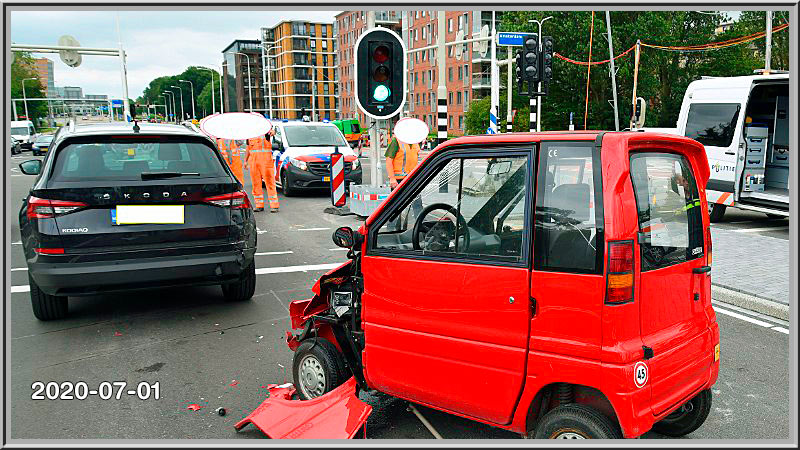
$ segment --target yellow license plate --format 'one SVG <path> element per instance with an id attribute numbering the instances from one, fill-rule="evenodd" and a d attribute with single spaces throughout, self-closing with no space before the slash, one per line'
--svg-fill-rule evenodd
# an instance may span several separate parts
<path id="1" fill-rule="evenodd" d="M 329 176 L 325 176 L 324 178 L 323 176 L 323 180 L 324 182 L 328 182 L 330 181 L 330 177 Z"/>
<path id="2" fill-rule="evenodd" d="M 714 360 L 715 362 L 719 361 L 720 355 L 720 346 L 721 345 L 717 344 L 714 349 Z"/>
<path id="3" fill-rule="evenodd" d="M 121 225 L 144 224 L 184 224 L 184 205 L 118 205 L 116 209 L 116 224 Z"/>

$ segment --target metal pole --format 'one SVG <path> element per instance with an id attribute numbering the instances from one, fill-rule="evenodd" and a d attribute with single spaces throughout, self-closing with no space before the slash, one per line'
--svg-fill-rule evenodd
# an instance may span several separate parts
<path id="1" fill-rule="evenodd" d="M 169 115 L 168 113 L 167 102 L 168 104 L 167 97 L 164 95 L 160 95 L 157 97 L 162 97 L 164 98 L 165 116 L 165 120 L 168 120 Z"/>
<path id="2" fill-rule="evenodd" d="M 377 121 L 369 116 L 370 146 L 369 156 L 370 162 L 370 183 L 371 187 L 376 188 L 380 185 L 379 181 L 381 176 L 378 153 L 378 140 Z M 375 10 L 369 10 L 366 17 L 367 21 L 367 31 L 375 28 Z"/>
<path id="3" fill-rule="evenodd" d="M 269 105 L 268 107 L 270 119 L 272 119 L 274 116 L 272 104 L 272 91 L 271 72 L 272 70 L 268 54 L 267 59 L 268 70 L 266 71 L 268 87 Z M 274 47 L 270 47 L 270 49 L 272 48 Z"/>
<path id="4" fill-rule="evenodd" d="M 529 22 L 533 22 L 538 24 L 538 46 L 539 54 L 541 54 L 542 46 L 542 26 L 545 21 L 553 18 L 552 16 L 548 16 L 540 21 L 538 20 L 529 20 Z M 541 131 L 541 106 L 543 101 L 543 97 L 539 96 L 536 100 L 536 114 L 535 118 L 536 122 L 536 131 Z M 536 83 L 536 88 L 537 92 L 541 92 L 541 81 Z"/>
<path id="5" fill-rule="evenodd" d="M 195 103 L 193 89 L 193 83 L 189 80 L 178 80 L 181 82 L 186 82 L 190 84 L 191 92 L 192 115 L 192 119 L 196 119 L 195 107 Z"/>
<path id="6" fill-rule="evenodd" d="M 184 103 L 182 96 L 182 87 L 178 86 L 171 85 L 170 87 L 179 89 L 180 93 L 181 116 L 181 121 L 185 120 Z"/>
<path id="7" fill-rule="evenodd" d="M 312 121 L 317 121 L 316 116 L 316 66 L 312 66 L 311 71 L 312 69 L 312 85 L 311 94 L 312 94 L 311 98 L 312 116 L 311 114 Z"/>
<path id="8" fill-rule="evenodd" d="M 497 64 L 496 23 L 496 12 L 492 11 L 491 44 L 490 83 L 490 127 L 493 133 L 497 133 L 497 117 L 499 101 L 499 68 Z"/>
<path id="9" fill-rule="evenodd" d="M 216 114 L 215 94 L 214 93 L 213 78 L 214 70 L 207 67 L 199 67 L 202 69 L 209 70 L 211 73 L 211 85 L 212 107 L 212 114 Z M 204 110 L 204 116 L 206 115 L 205 112 L 205 107 Z"/>
<path id="10" fill-rule="evenodd" d="M 618 103 L 617 102 L 617 91 L 616 76 L 614 56 L 613 48 L 610 12 L 606 11 L 605 13 L 606 17 L 607 29 L 608 43 L 609 47 L 610 69 L 612 81 L 613 106 L 614 110 L 615 131 L 619 131 Z"/>
<path id="11" fill-rule="evenodd" d="M 767 74 L 771 71 L 771 61 L 772 31 L 772 27 L 773 11 L 769 10 L 766 13 L 766 39 L 765 62 L 765 69 L 764 73 Z"/>
<path id="12" fill-rule="evenodd" d="M 23 100 L 25 112 L 26 120 L 31 120 L 30 116 L 28 111 L 26 94 L 25 87 L 25 81 L 30 80 L 37 80 L 39 79 L 34 77 L 32 78 L 26 78 L 22 79 L 21 83 L 23 94 Z"/>
<path id="13" fill-rule="evenodd" d="M 215 65 L 215 66 L 220 68 L 220 73 L 219 71 L 220 79 L 219 87 L 220 105 L 220 113 L 224 113 L 224 105 L 223 86 L 222 88 L 223 80 L 223 71 L 222 67 L 228 64 L 225 62 L 221 65 Z"/>
<path id="14" fill-rule="evenodd" d="M 629 128 L 634 129 L 635 127 L 636 98 L 638 81 L 638 71 L 640 56 L 640 40 L 637 40 L 636 44 L 635 53 L 635 59 L 634 76 L 632 98 L 632 106 L 630 124 Z"/>
<path id="15" fill-rule="evenodd" d="M 12 102 L 13 112 L 13 114 L 15 118 L 15 120 L 19 120 L 19 119 L 16 106 L 16 102 Z"/>
<path id="16" fill-rule="evenodd" d="M 247 58 L 248 80 L 248 87 L 249 107 L 251 113 L 253 109 L 252 100 L 252 85 L 251 81 L 250 62 L 249 56 L 247 54 L 240 52 L 236 52 L 234 53 L 242 55 Z"/>
<path id="17" fill-rule="evenodd" d="M 128 94 L 127 76 L 126 59 L 121 40 L 119 13 L 117 13 L 117 19 L 116 21 L 117 25 L 119 49 L 119 55 L 121 66 L 121 72 L 123 92 L 123 110 L 126 121 L 131 120 L 130 113 L 130 107 L 128 99 L 129 93 Z"/>
<path id="18" fill-rule="evenodd" d="M 507 46 L 508 55 L 507 56 L 507 128 L 507 132 L 513 132 L 512 106 L 512 90 L 513 86 L 512 71 L 512 46 Z"/>
<path id="19" fill-rule="evenodd" d="M 261 50 L 262 74 L 262 92 L 266 93 L 266 88 L 265 84 L 267 81 L 266 71 L 267 73 L 265 50 L 263 36 L 262 32 L 262 41 L 260 46 Z M 267 110 L 266 104 L 264 110 Z M 265 100 L 266 103 L 266 97 Z M 270 117 L 271 120 L 271 114 Z"/>

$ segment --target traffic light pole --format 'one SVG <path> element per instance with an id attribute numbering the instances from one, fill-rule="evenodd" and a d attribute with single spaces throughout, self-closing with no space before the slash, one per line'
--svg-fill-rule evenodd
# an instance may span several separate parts
<path id="1" fill-rule="evenodd" d="M 507 46 L 508 57 L 507 62 L 507 116 L 507 132 L 513 132 L 512 102 L 512 90 L 513 86 L 512 71 L 512 46 Z"/>
<path id="2" fill-rule="evenodd" d="M 437 102 L 437 139 L 439 146 L 447 140 L 447 89 L 445 83 L 445 70 L 446 54 L 445 39 L 446 35 L 445 30 L 445 11 L 440 9 L 437 13 L 437 59 L 438 79 L 437 94 L 436 98 Z"/>
<path id="3" fill-rule="evenodd" d="M 539 48 L 539 54 L 541 55 L 543 38 L 542 29 L 542 25 L 545 21 L 553 18 L 552 16 L 548 16 L 540 21 L 538 20 L 529 20 L 529 22 L 534 22 L 538 24 Z M 536 131 L 541 131 L 541 109 L 542 99 L 538 99 L 536 102 L 536 107 L 537 111 L 536 115 L 533 119 L 536 123 Z M 541 81 L 537 83 L 537 92 L 541 92 Z"/>
<path id="4" fill-rule="evenodd" d="M 370 150 L 369 154 L 370 162 L 370 184 L 373 188 L 377 188 L 380 184 L 381 173 L 379 165 L 378 146 L 378 137 L 377 120 L 370 117 L 369 122 Z M 367 30 L 375 29 L 375 11 L 370 9 L 367 13 Z"/>

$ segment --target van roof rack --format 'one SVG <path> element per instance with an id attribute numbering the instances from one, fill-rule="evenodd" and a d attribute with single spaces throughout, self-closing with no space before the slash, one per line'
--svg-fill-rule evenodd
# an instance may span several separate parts
<path id="1" fill-rule="evenodd" d="M 756 69 L 752 72 L 755 74 L 761 75 L 780 74 L 787 74 L 790 72 L 787 70 L 778 70 L 772 69 L 766 70 L 768 69 Z"/>

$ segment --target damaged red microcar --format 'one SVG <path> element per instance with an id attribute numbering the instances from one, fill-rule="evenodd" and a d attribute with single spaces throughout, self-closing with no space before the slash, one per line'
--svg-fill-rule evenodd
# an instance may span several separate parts
<path id="1" fill-rule="evenodd" d="M 376 391 L 535 438 L 635 438 L 652 429 L 667 436 L 682 436 L 700 427 L 711 410 L 711 388 L 719 372 L 719 331 L 711 301 L 711 239 L 705 189 L 710 170 L 702 145 L 688 138 L 648 132 L 592 132 L 588 131 L 474 136 L 448 140 L 421 163 L 357 231 L 341 227 L 332 236 L 338 245 L 350 248 L 349 262 L 319 278 L 312 299 L 291 302 L 290 311 L 294 334 L 287 332 L 287 342 L 294 353 L 293 382 L 302 399 L 318 398 L 353 377 L 360 390 Z"/>

